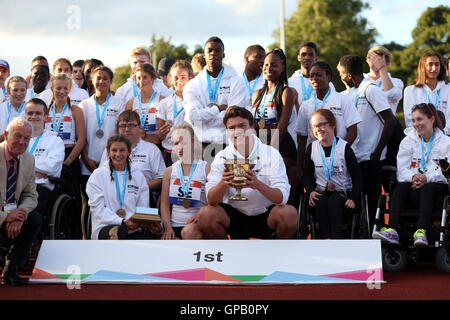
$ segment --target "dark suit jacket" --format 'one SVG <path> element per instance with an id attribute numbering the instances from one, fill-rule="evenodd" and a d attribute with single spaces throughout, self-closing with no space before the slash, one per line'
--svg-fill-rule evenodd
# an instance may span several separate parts
<path id="1" fill-rule="evenodd" d="M 16 188 L 16 196 L 18 207 L 24 209 L 28 214 L 35 209 L 38 203 L 38 194 L 36 190 L 35 177 L 35 169 L 34 158 L 30 153 L 26 152 L 20 156 L 18 167 L 18 174 Z M 0 210 L 3 210 L 6 192 L 7 168 L 5 158 L 6 141 L 0 144 L 0 201 L 1 203 Z M 0 225 L 2 224 L 7 215 L 4 211 L 0 211 Z"/>

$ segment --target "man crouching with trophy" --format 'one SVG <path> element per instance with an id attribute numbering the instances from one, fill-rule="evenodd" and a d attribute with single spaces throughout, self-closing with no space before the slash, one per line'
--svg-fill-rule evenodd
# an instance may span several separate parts
<path id="1" fill-rule="evenodd" d="M 254 132 L 254 119 L 251 113 L 244 108 L 233 106 L 227 109 L 223 120 L 229 140 L 228 146 L 216 155 L 211 165 L 211 170 L 207 178 L 206 190 L 208 205 L 200 209 L 198 213 L 190 219 L 182 234 L 183 239 L 226 239 L 228 234 L 232 239 L 269 238 L 275 234 L 276 238 L 283 239 L 290 239 L 294 237 L 297 227 L 297 213 L 294 207 L 286 204 L 289 196 L 290 188 L 283 160 L 278 150 L 261 142 Z"/>

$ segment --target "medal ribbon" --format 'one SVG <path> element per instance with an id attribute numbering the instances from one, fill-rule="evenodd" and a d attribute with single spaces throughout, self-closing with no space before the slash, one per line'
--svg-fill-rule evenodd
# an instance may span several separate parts
<path id="1" fill-rule="evenodd" d="M 274 93 L 275 93 L 276 89 L 275 88 L 269 96 L 266 104 L 267 95 L 266 97 L 267 89 L 265 92 L 261 101 L 262 101 L 262 108 L 263 109 L 259 108 L 259 114 L 261 118 L 264 118 L 265 108 L 266 110 L 267 105 L 272 101 Z"/>
<path id="2" fill-rule="evenodd" d="M 135 80 L 133 77 L 132 82 L 134 97 L 137 97 L 139 95 L 139 91 Z"/>
<path id="3" fill-rule="evenodd" d="M 52 119 L 53 131 L 59 134 L 59 131 L 64 114 L 68 106 L 68 105 L 67 101 L 63 108 L 57 125 L 56 124 L 55 117 L 56 119 L 56 109 L 55 102 L 52 107 L 53 115 Z"/>
<path id="4" fill-rule="evenodd" d="M 324 168 L 325 173 L 327 180 L 330 180 L 334 170 L 333 163 L 334 165 L 334 155 L 336 143 L 336 137 L 334 137 L 334 139 L 330 155 L 330 166 L 327 165 L 325 157 L 323 148 L 321 144 L 320 145 L 320 152 Z"/>
<path id="5" fill-rule="evenodd" d="M 126 187 L 126 183 L 128 174 L 128 169 L 125 165 L 125 171 L 123 183 L 123 190 L 121 194 L 120 189 L 117 172 L 113 167 L 114 180 L 115 180 L 116 191 L 120 206 L 122 209 L 123 205 L 125 196 Z"/>
<path id="6" fill-rule="evenodd" d="M 222 77 L 224 72 L 224 68 L 222 68 L 217 78 L 214 88 L 211 87 L 211 78 L 208 72 L 206 71 L 207 82 L 208 86 L 209 97 L 212 102 L 216 102 L 218 93 L 218 91 Z"/>
<path id="7" fill-rule="evenodd" d="M 35 94 L 34 88 L 33 87 L 30 91 L 30 99 L 33 99 Z"/>
<path id="8" fill-rule="evenodd" d="M 253 88 L 250 88 L 250 84 L 245 73 L 246 72 L 243 72 L 243 76 L 245 81 L 250 98 L 250 102 L 251 101 L 256 85 L 261 75 L 260 73 L 256 78 L 255 77 L 254 83 L 252 87 Z"/>
<path id="9" fill-rule="evenodd" d="M 105 114 L 107 107 L 108 109 L 110 94 L 108 94 L 106 100 L 104 104 L 104 108 L 102 112 L 101 119 L 100 117 L 99 106 L 98 101 L 96 96 L 94 97 L 96 104 L 96 111 L 97 121 L 99 129 L 100 129 L 104 121 Z"/>
<path id="10" fill-rule="evenodd" d="M 300 79 L 302 87 L 302 90 L 303 100 L 308 100 L 311 96 L 313 89 L 310 83 L 308 81 L 308 87 L 306 88 L 304 81 L 304 77 L 302 73 L 300 75 Z"/>
<path id="11" fill-rule="evenodd" d="M 8 100 L 7 105 L 8 115 L 7 120 L 8 125 L 10 121 L 11 111 L 12 106 Z M 25 101 L 23 101 L 16 114 L 20 114 L 22 110 L 25 105 Z"/>
<path id="12" fill-rule="evenodd" d="M 175 93 L 173 95 L 174 100 L 173 111 L 173 117 L 174 121 L 175 119 L 184 109 L 183 105 L 180 110 L 177 110 L 177 108 L 176 97 L 177 97 Z"/>
<path id="13" fill-rule="evenodd" d="M 187 198 L 189 193 L 189 188 L 191 183 L 192 177 L 196 167 L 196 163 L 195 160 L 194 160 L 191 166 L 187 184 L 186 186 L 184 180 L 184 175 L 182 165 L 180 160 L 179 166 L 180 176 L 180 180 L 182 188 L 183 193 L 185 198 Z"/>
<path id="14" fill-rule="evenodd" d="M 427 168 L 427 163 L 429 159 L 432 143 L 434 139 L 434 132 L 429 141 L 426 154 L 426 159 L 424 156 L 424 141 L 422 136 L 421 139 L 421 166 L 423 169 L 425 173 Z"/>
<path id="15" fill-rule="evenodd" d="M 325 104 L 327 99 L 331 92 L 331 88 L 330 87 L 327 93 L 322 101 L 321 109 L 322 108 L 323 108 Z M 317 92 L 314 96 L 315 110 L 317 110 Z"/>
<path id="16" fill-rule="evenodd" d="M 438 109 L 438 104 L 440 96 L 440 90 L 441 90 L 440 88 L 437 92 L 435 103 L 435 108 Z M 424 91 L 426 96 L 429 103 L 432 103 L 431 99 L 426 89 L 424 87 Z"/>
<path id="17" fill-rule="evenodd" d="M 42 136 L 44 132 L 43 130 L 41 133 L 36 139 L 31 148 L 30 150 L 30 145 L 28 145 L 27 150 L 29 153 L 34 154 L 34 152 L 36 148 L 38 143 Z"/>
<path id="18" fill-rule="evenodd" d="M 2 87 L 2 89 L 4 97 L 5 99 L 7 96 L 7 91 L 5 87 Z"/>
<path id="19" fill-rule="evenodd" d="M 144 115 L 142 113 L 142 104 L 141 97 L 140 93 L 138 98 L 139 100 L 139 112 L 141 124 L 141 127 L 144 127 L 145 122 L 147 118 L 148 113 L 150 108 L 150 106 L 155 96 L 156 92 L 154 90 L 153 93 L 149 101 Z"/>

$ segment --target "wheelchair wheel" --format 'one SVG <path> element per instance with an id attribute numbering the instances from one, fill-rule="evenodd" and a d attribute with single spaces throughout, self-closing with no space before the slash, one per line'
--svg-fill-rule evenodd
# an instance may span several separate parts
<path id="1" fill-rule="evenodd" d="M 436 253 L 435 260 L 437 266 L 439 270 L 445 273 L 450 273 L 450 257 L 446 247 L 443 246 L 438 249 Z"/>
<path id="2" fill-rule="evenodd" d="M 352 220 L 351 231 L 351 239 L 357 239 L 358 237 L 358 233 L 359 215 L 357 214 L 353 214 Z"/>
<path id="3" fill-rule="evenodd" d="M 367 195 L 366 195 L 362 193 L 361 196 L 361 201 L 360 203 L 361 207 L 359 231 L 360 231 L 360 238 L 363 239 L 370 239 L 370 228 L 368 204 Z"/>
<path id="4" fill-rule="evenodd" d="M 87 213 L 88 215 L 86 225 L 86 230 L 85 228 L 86 236 L 86 240 L 90 240 L 92 235 L 92 219 L 90 210 L 89 209 Z"/>
<path id="5" fill-rule="evenodd" d="M 383 269 L 388 272 L 399 272 L 405 269 L 408 263 L 406 250 L 399 248 L 388 248 L 382 247 L 382 261 Z"/>
<path id="6" fill-rule="evenodd" d="M 305 203 L 305 196 L 303 193 L 300 197 L 300 199 L 298 211 L 298 215 L 297 236 L 298 239 L 307 239 L 309 234 L 308 229 L 307 209 Z"/>
<path id="7" fill-rule="evenodd" d="M 67 230 L 67 219 L 70 219 L 74 205 L 71 197 L 66 194 L 61 194 L 56 200 L 52 210 L 49 227 L 50 239 L 69 239 L 69 230 Z"/>

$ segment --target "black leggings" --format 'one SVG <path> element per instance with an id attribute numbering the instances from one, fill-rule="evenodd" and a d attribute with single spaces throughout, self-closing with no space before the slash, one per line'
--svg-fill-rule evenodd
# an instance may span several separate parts
<path id="1" fill-rule="evenodd" d="M 323 192 L 318 198 L 319 200 L 315 202 L 316 205 L 315 210 L 315 214 L 317 218 L 319 224 L 320 236 L 323 239 L 340 239 L 343 237 L 342 232 L 343 216 L 344 210 L 344 205 L 347 199 L 343 193 L 339 192 Z"/>
<path id="2" fill-rule="evenodd" d="M 417 229 L 426 229 L 430 227 L 433 208 L 435 202 L 437 198 L 446 194 L 448 189 L 447 184 L 437 183 L 427 183 L 420 189 L 416 191 L 411 188 L 412 184 L 411 182 L 402 182 L 397 184 L 393 192 L 391 203 L 391 207 L 389 219 L 389 224 L 391 228 L 398 230 L 401 214 L 405 206 L 411 192 L 417 192 L 419 197 L 419 206 L 420 214 Z"/>

